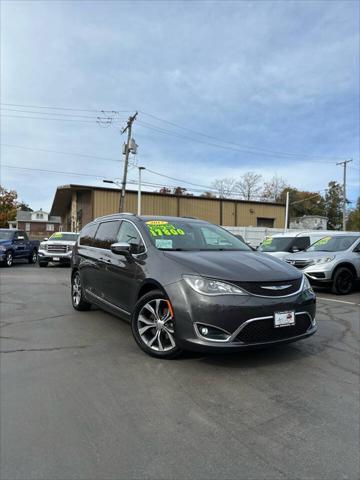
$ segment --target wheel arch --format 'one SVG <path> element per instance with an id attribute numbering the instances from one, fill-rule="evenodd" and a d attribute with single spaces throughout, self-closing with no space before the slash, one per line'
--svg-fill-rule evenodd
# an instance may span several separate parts
<path id="1" fill-rule="evenodd" d="M 137 300 L 138 300 L 143 296 L 148 293 L 154 290 L 160 290 L 164 292 L 167 296 L 167 293 L 163 286 L 157 281 L 154 279 L 146 279 L 141 285 L 137 293 L 136 301 Z"/>
<path id="2" fill-rule="evenodd" d="M 348 262 L 342 262 L 336 266 L 332 274 L 332 280 L 333 280 L 337 271 L 341 268 L 347 268 L 351 271 L 354 276 L 355 280 L 357 277 L 357 273 L 355 268 L 354 265 Z"/>

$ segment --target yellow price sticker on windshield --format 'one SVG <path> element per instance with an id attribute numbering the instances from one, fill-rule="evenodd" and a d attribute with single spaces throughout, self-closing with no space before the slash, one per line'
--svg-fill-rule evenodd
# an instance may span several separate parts
<path id="1" fill-rule="evenodd" d="M 271 245 L 273 238 L 271 237 L 267 238 L 262 242 L 262 245 Z"/>
<path id="2" fill-rule="evenodd" d="M 62 238 L 62 236 L 63 236 L 61 232 L 57 232 L 52 236 L 55 238 Z"/>
<path id="3" fill-rule="evenodd" d="M 184 230 L 166 222 L 165 224 L 156 225 L 148 224 L 148 222 L 147 222 L 150 233 L 153 237 L 164 236 L 172 236 L 185 235 L 185 231 Z"/>
<path id="4" fill-rule="evenodd" d="M 164 225 L 169 223 L 166 221 L 160 221 L 154 220 L 152 221 L 147 221 L 146 224 L 149 225 Z"/>
<path id="5" fill-rule="evenodd" d="M 315 245 L 324 245 L 328 243 L 331 239 L 333 237 L 329 236 L 326 236 L 328 237 L 325 237 L 317 241 Z"/>

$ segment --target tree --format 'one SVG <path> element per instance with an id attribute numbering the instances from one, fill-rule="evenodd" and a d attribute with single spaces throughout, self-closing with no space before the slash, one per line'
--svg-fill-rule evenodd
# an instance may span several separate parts
<path id="1" fill-rule="evenodd" d="M 8 227 L 8 222 L 16 219 L 16 211 L 18 206 L 17 199 L 17 192 L 13 190 L 8 190 L 1 186 L 0 187 L 0 227 Z"/>
<path id="2" fill-rule="evenodd" d="M 178 186 L 179 187 L 174 187 L 173 192 L 174 195 L 181 196 L 186 194 L 184 193 L 188 190 L 186 188 Z"/>
<path id="3" fill-rule="evenodd" d="M 240 180 L 236 184 L 236 191 L 239 192 L 243 199 L 250 200 L 254 199 L 260 195 L 261 189 L 262 175 L 258 174 L 254 172 L 247 172 L 241 176 Z"/>
<path id="4" fill-rule="evenodd" d="M 328 228 L 331 230 L 341 230 L 342 226 L 342 208 L 344 199 L 343 192 L 343 188 L 338 182 L 334 181 L 330 181 L 327 188 L 325 195 L 325 214 L 328 218 Z"/>
<path id="5" fill-rule="evenodd" d="M 360 197 L 358 197 L 356 207 L 350 211 L 348 217 L 346 226 L 347 230 L 354 231 L 360 231 Z"/>
<path id="6" fill-rule="evenodd" d="M 287 184 L 285 180 L 281 177 L 274 175 L 271 179 L 265 182 L 264 185 L 261 196 L 262 200 L 269 201 L 279 201 L 281 194 L 286 188 L 291 188 Z"/>
<path id="7" fill-rule="evenodd" d="M 237 184 L 237 181 L 233 178 L 224 178 L 220 179 L 217 179 L 213 182 L 211 186 L 216 190 L 218 191 L 218 194 L 220 198 L 227 198 L 231 196 L 236 188 Z"/>
<path id="8" fill-rule="evenodd" d="M 206 198 L 216 198 L 216 197 L 212 192 L 207 191 L 203 192 L 200 196 Z"/>
<path id="9" fill-rule="evenodd" d="M 24 202 L 20 202 L 19 204 L 18 202 L 18 207 L 16 207 L 22 211 L 25 211 L 32 212 L 33 210 L 29 205 Z"/>
<path id="10" fill-rule="evenodd" d="M 277 199 L 282 203 L 286 203 L 286 193 L 289 192 L 289 218 L 300 217 L 306 215 L 317 215 L 326 216 L 325 207 L 325 203 L 323 198 L 319 192 L 302 191 L 291 187 L 286 187 L 281 193 Z"/>

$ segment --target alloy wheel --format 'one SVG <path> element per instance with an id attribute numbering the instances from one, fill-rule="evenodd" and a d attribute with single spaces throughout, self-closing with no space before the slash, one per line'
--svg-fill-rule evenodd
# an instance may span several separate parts
<path id="1" fill-rule="evenodd" d="M 8 267 L 11 267 L 13 263 L 13 256 L 11 252 L 8 252 L 6 256 L 6 263 Z"/>
<path id="2" fill-rule="evenodd" d="M 77 272 L 73 277 L 72 288 L 72 300 L 75 307 L 79 306 L 81 299 L 81 283 L 80 276 Z"/>
<path id="3" fill-rule="evenodd" d="M 152 350 L 159 352 L 168 352 L 176 348 L 174 333 L 174 321 L 172 309 L 169 301 L 161 298 L 157 298 L 151 300 L 142 307 L 139 313 L 137 321 L 137 327 L 139 335 L 144 344 Z"/>
<path id="4" fill-rule="evenodd" d="M 347 293 L 351 290 L 353 281 L 352 280 L 352 276 L 350 272 L 345 272 L 344 270 L 338 278 L 337 281 L 338 290 L 343 293 Z"/>

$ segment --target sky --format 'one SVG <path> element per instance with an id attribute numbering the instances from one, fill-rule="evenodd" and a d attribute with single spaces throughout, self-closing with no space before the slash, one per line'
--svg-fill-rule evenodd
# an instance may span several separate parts
<path id="1" fill-rule="evenodd" d="M 138 145 L 138 154 L 131 159 L 129 182 L 136 182 L 138 173 L 136 166 L 144 166 L 143 179 L 147 189 L 182 185 L 197 194 L 211 186 L 215 179 L 227 177 L 238 178 L 247 171 L 258 172 L 266 180 L 276 174 L 298 189 L 323 193 L 330 180 L 342 181 L 342 168 L 337 162 L 353 158 L 348 169 L 348 199 L 355 203 L 359 192 L 359 1 L 114 1 L 3 1 L 1 5 L 1 185 L 17 191 L 20 199 L 36 209 L 50 210 L 57 186 L 66 184 L 103 185 L 103 179 L 120 180 L 123 167 L 122 145 L 126 137 L 120 133 L 128 117 L 138 111 L 132 133 Z"/>

